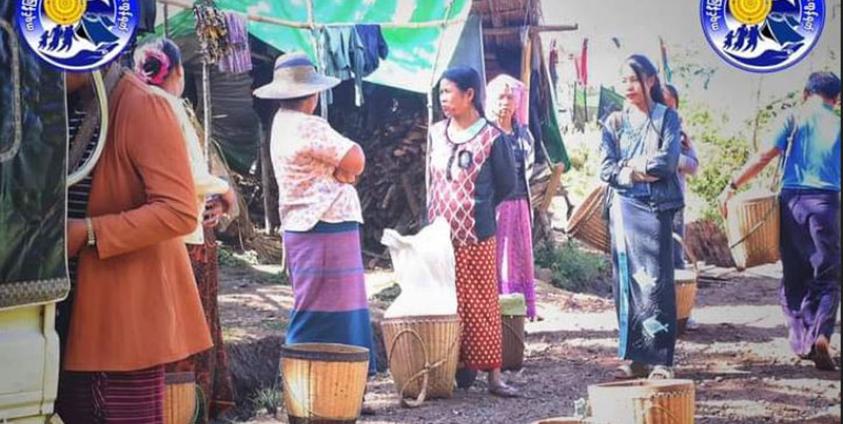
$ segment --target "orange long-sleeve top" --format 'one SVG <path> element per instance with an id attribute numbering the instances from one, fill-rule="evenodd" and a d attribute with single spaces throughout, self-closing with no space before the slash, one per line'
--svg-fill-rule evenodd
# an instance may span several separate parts
<path id="1" fill-rule="evenodd" d="M 195 229 L 197 219 L 196 196 L 187 153 L 179 125 L 166 100 L 154 94 L 131 73 L 125 73 L 109 97 L 109 126 L 105 148 L 95 169 L 87 213 L 92 219 L 97 241 L 96 248 L 83 248 L 79 258 L 78 276 L 67 348 L 64 357 L 64 369 L 72 371 L 126 371 L 142 369 L 179 360 L 212 346 L 187 252 L 181 237 Z"/>

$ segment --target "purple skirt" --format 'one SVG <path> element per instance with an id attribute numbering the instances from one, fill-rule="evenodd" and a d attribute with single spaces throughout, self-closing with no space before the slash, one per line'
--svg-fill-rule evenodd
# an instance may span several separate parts
<path id="1" fill-rule="evenodd" d="M 497 207 L 497 230 L 496 234 L 497 246 L 497 265 L 500 294 L 520 293 L 525 297 L 528 318 L 536 317 L 534 271 L 530 207 L 526 198 L 506 200 Z"/>

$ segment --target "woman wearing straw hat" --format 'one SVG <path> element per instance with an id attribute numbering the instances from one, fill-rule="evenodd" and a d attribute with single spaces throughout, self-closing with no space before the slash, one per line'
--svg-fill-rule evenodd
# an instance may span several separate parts
<path id="1" fill-rule="evenodd" d="M 294 291 L 294 305 L 286 335 L 286 344 L 310 342 L 339 343 L 368 348 L 370 353 L 369 371 L 373 375 L 376 369 L 362 261 L 359 227 L 363 221 L 359 199 L 353 183 L 364 170 L 365 158 L 361 147 L 332 129 L 327 121 L 313 114 L 317 106 L 319 93 L 337 85 L 340 80 L 319 74 L 310 59 L 302 52 L 284 54 L 276 60 L 272 82 L 255 90 L 255 97 L 279 100 L 279 108 L 273 120 L 271 136 L 271 157 L 279 191 L 279 210 L 289 273 Z"/>

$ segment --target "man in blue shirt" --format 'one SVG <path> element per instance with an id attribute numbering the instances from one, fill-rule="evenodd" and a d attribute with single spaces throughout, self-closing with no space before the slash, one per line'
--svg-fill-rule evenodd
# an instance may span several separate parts
<path id="1" fill-rule="evenodd" d="M 791 348 L 800 357 L 813 360 L 818 369 L 834 370 L 835 366 L 829 351 L 829 340 L 833 332 L 840 296 L 840 232 L 839 221 L 841 173 L 841 133 L 840 116 L 833 110 L 840 98 L 841 80 L 832 72 L 814 72 L 809 78 L 803 93 L 804 103 L 779 126 L 770 146 L 752 159 L 733 178 L 720 197 L 721 209 L 725 216 L 725 205 L 738 188 L 753 178 L 771 161 L 779 155 L 784 155 L 782 190 L 780 196 L 781 212 L 780 245 L 783 274 L 780 301 L 788 323 Z"/>

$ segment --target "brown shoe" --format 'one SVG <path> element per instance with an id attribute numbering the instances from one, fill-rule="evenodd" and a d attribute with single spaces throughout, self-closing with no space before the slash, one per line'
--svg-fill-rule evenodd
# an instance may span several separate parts
<path id="1" fill-rule="evenodd" d="M 836 367 L 830 353 L 828 338 L 821 334 L 814 344 L 813 354 L 811 358 L 814 362 L 817 369 L 821 370 L 832 371 L 836 370 Z"/>

